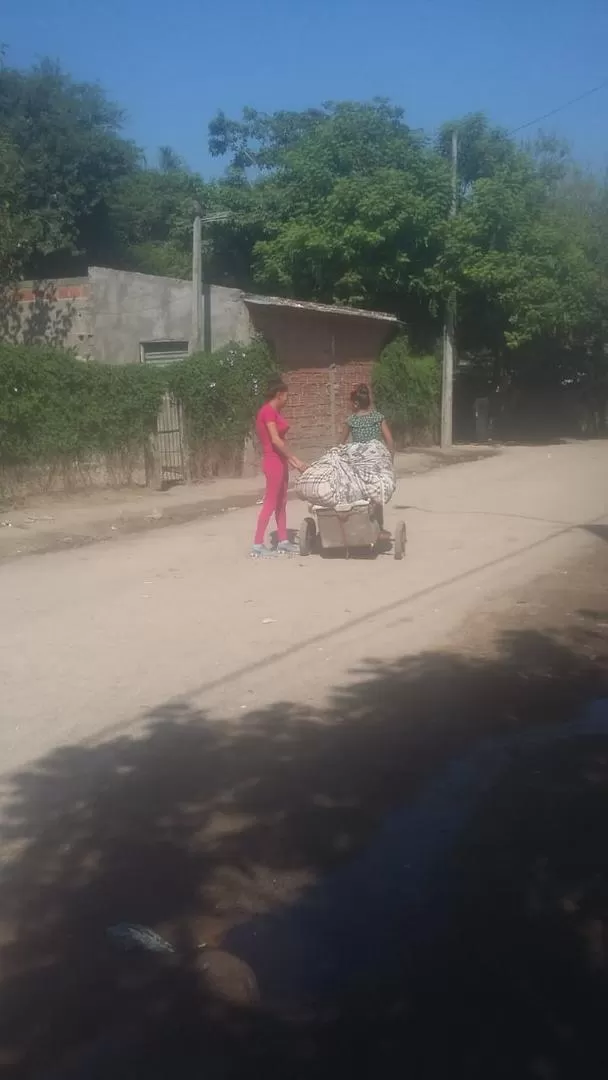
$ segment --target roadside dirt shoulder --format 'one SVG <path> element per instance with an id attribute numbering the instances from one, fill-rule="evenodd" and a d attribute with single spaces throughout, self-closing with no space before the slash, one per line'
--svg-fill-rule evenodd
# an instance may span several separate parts
<path id="1" fill-rule="evenodd" d="M 263 484 L 259 476 L 248 478 L 210 480 L 202 483 L 176 486 L 160 492 L 144 488 L 135 488 L 81 491 L 71 496 L 51 495 L 28 498 L 18 505 L 0 507 L 0 560 L 32 554 L 68 549 L 102 541 L 114 541 L 121 536 L 190 522 L 254 505 L 261 499 Z M 419 475 L 449 465 L 478 460 L 498 452 L 484 447 L 456 447 L 449 452 L 436 448 L 409 451 L 397 454 L 396 469 L 398 477 Z"/>

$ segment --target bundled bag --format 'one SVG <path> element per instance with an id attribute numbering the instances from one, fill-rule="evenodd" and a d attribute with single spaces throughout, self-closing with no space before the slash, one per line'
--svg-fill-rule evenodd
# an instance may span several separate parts
<path id="1" fill-rule="evenodd" d="M 353 443 L 334 448 L 311 465 L 296 481 L 295 489 L 298 496 L 310 504 L 330 508 L 372 501 L 382 505 L 387 504 L 395 491 L 396 481 L 391 454 L 383 442 L 373 441 L 364 443 Z"/>

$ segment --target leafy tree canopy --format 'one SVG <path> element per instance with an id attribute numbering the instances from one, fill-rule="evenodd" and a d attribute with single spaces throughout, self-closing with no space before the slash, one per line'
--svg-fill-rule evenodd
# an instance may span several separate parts
<path id="1" fill-rule="evenodd" d="M 120 135 L 122 113 L 97 86 L 73 81 L 55 64 L 45 61 L 25 72 L 8 67 L 0 67 L 0 138 L 18 162 L 19 199 L 15 202 L 9 191 L 3 195 L 15 207 L 16 213 L 10 235 L 15 236 L 21 215 L 25 215 L 27 222 L 20 248 L 16 239 L 10 241 L 13 259 L 22 262 L 25 271 L 34 274 L 53 273 L 58 265 L 77 264 L 77 256 L 94 257 L 102 232 L 108 196 L 114 184 L 137 168 L 139 156 L 137 149 Z M 3 185 L 10 183 L 4 168 Z"/>
<path id="2" fill-rule="evenodd" d="M 506 372 L 528 379 L 596 378 L 606 367 L 605 341 L 608 324 L 608 188 L 604 180 L 578 172 L 561 143 L 546 136 L 523 146 L 479 113 L 446 124 L 433 140 L 408 125 L 404 111 L 383 99 L 366 102 L 328 102 L 317 108 L 268 114 L 247 107 L 237 120 L 219 112 L 209 126 L 209 151 L 227 165 L 221 178 L 208 182 L 192 171 L 172 148 L 164 144 L 152 166 L 121 133 L 122 113 L 97 86 L 77 82 L 46 61 L 26 71 L 0 66 L 0 280 L 27 274 L 51 276 L 79 272 L 95 261 L 145 272 L 190 276 L 193 215 L 201 212 L 204 219 L 204 269 L 206 280 L 297 297 L 386 310 L 398 314 L 407 325 L 411 348 L 433 353 L 448 296 L 457 300 L 458 352 L 476 362 L 489 357 L 493 379 Z M 457 215 L 450 216 L 452 131 L 458 134 Z"/>

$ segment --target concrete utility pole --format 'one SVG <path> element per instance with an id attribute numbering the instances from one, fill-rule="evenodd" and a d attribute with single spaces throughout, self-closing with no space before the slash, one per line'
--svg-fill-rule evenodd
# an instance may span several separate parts
<path id="1" fill-rule="evenodd" d="M 453 383 L 455 348 L 454 341 L 455 319 L 455 300 L 452 295 L 447 303 L 443 337 L 442 401 L 441 414 L 441 448 L 448 448 L 452 446 L 453 440 L 452 434 L 453 422 Z M 452 133 L 451 161 L 452 165 L 452 198 L 450 216 L 454 217 L 457 211 L 458 175 L 458 138 L 456 128 Z"/>
<path id="2" fill-rule="evenodd" d="M 202 244 L 202 226 L 205 224 L 224 221 L 231 217 L 230 212 L 218 212 L 202 216 L 202 208 L 196 203 L 196 214 L 193 225 L 192 268 L 192 337 L 190 347 L 191 352 L 201 351 L 204 346 L 204 316 L 203 293 Z M 207 313 L 208 330 L 210 331 L 210 312 Z"/>
<path id="3" fill-rule="evenodd" d="M 202 265 L 202 216 L 198 213 L 194 219 L 193 230 L 192 263 L 192 330 L 190 352 L 197 352 L 202 349 L 203 329 Z"/>

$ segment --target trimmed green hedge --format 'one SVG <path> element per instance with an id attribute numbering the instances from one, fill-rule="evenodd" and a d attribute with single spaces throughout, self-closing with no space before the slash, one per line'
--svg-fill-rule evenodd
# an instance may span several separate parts
<path id="1" fill-rule="evenodd" d="M 187 438 L 191 447 L 196 449 L 207 444 L 242 443 L 251 429 L 255 413 L 263 401 L 264 392 L 269 381 L 278 372 L 265 343 L 259 339 L 247 346 L 232 343 L 209 354 L 196 354 L 165 369 L 169 377 L 169 387 L 183 405 L 187 429 Z"/>
<path id="2" fill-rule="evenodd" d="M 266 382 L 276 370 L 265 345 L 258 341 L 248 346 L 230 345 L 212 354 L 199 354 L 163 368 L 140 364 L 110 365 L 80 361 L 70 352 L 52 347 L 0 344 L 0 466 L 13 466 L 81 462 L 94 456 L 129 452 L 141 448 L 154 429 L 163 392 L 171 390 L 182 400 L 190 442 L 199 448 L 219 441 L 241 443 L 250 428 Z"/>
<path id="3" fill-rule="evenodd" d="M 124 451 L 142 444 L 147 434 L 153 430 L 163 390 L 162 371 L 140 365 L 111 366 L 80 361 L 69 352 L 48 346 L 0 345 L 0 464 L 5 466 L 55 463 L 59 461 L 83 461 L 92 455 Z"/>
<path id="4" fill-rule="evenodd" d="M 398 442 L 406 443 L 416 441 L 437 441 L 440 416 L 441 386 L 441 368 L 437 358 L 431 355 L 412 355 L 407 338 L 402 335 L 385 347 L 375 368 L 373 377 L 374 399 L 385 415 L 391 426 Z"/>

